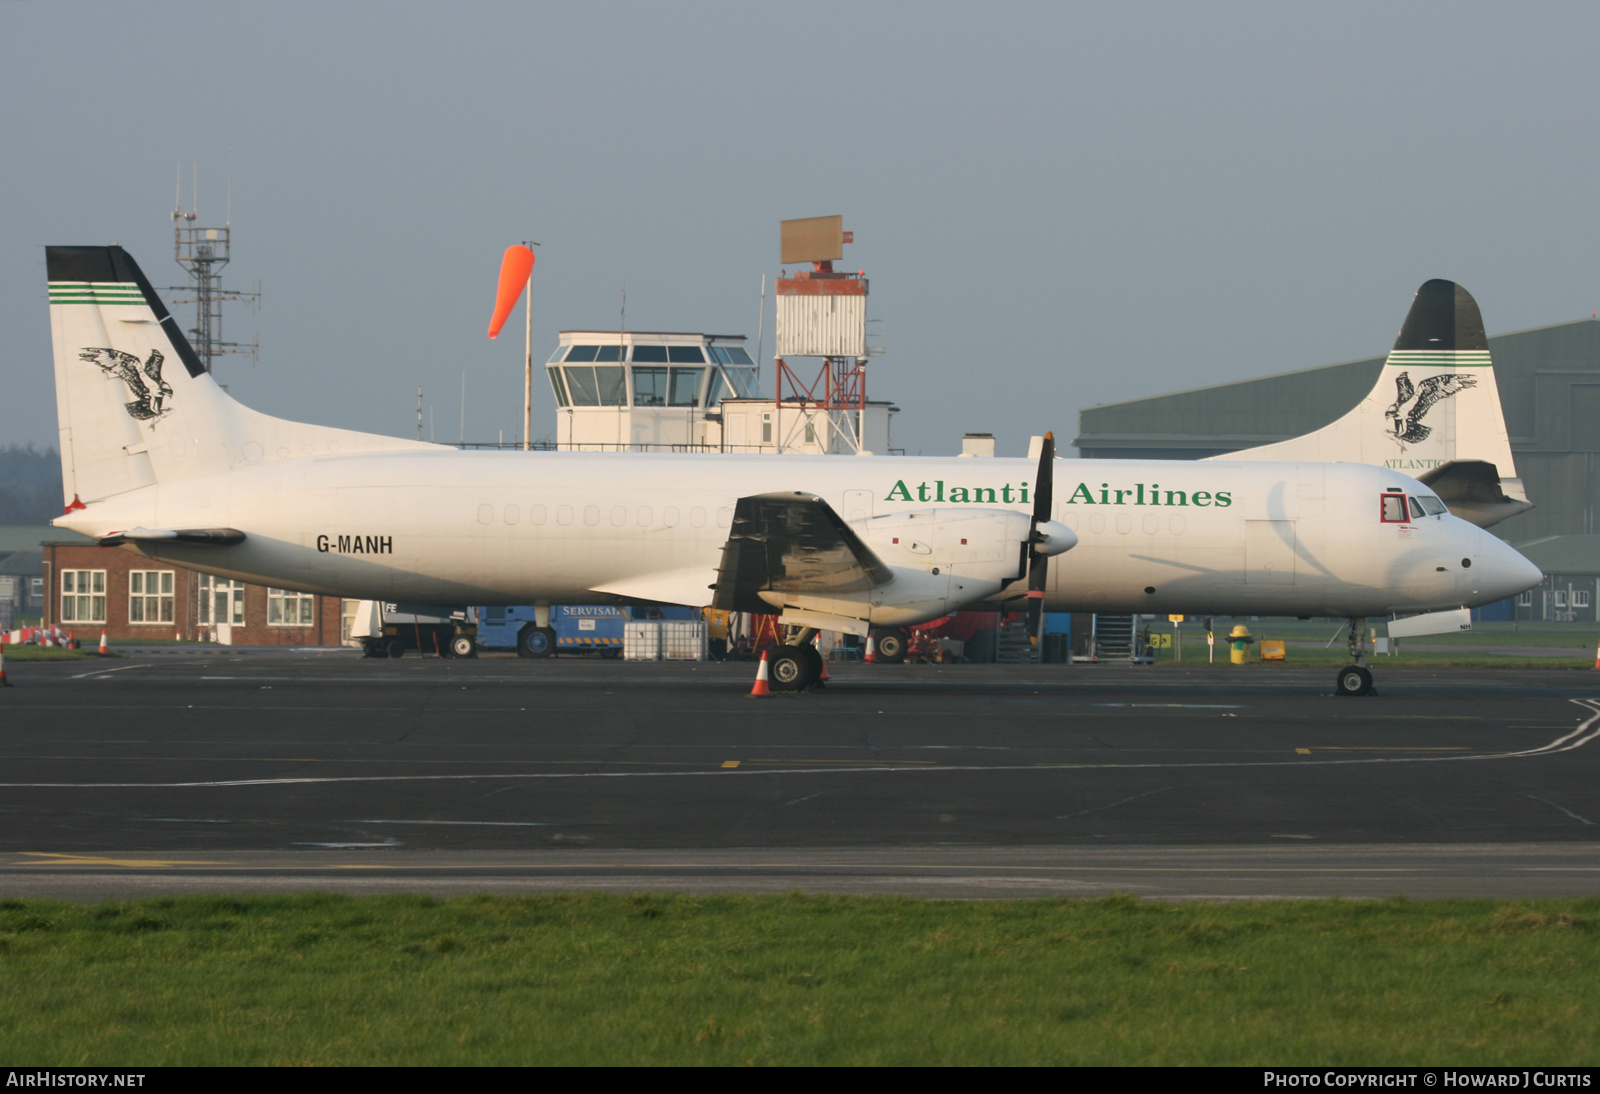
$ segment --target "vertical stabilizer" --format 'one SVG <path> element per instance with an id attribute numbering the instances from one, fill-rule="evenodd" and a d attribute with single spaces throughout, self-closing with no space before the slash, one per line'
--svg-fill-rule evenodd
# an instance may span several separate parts
<path id="1" fill-rule="evenodd" d="M 1516 474 L 1482 317 L 1469 291 L 1450 281 L 1434 279 L 1421 286 L 1374 388 L 1357 407 L 1318 431 L 1283 442 L 1211 457 L 1220 460 L 1366 463 L 1402 471 L 1431 485 L 1456 514 L 1485 527 L 1532 507 Z"/>
<path id="2" fill-rule="evenodd" d="M 215 474 L 245 464 L 307 456 L 432 446 L 417 442 L 285 421 L 254 412 L 232 400 L 209 376 L 182 331 L 131 256 L 118 246 L 47 247 L 50 310 L 65 502 L 85 504 L 152 485 Z"/>

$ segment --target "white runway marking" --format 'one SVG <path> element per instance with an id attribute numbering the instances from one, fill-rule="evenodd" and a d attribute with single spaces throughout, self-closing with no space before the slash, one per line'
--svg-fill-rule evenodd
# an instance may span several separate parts
<path id="1" fill-rule="evenodd" d="M 70 679 L 81 679 L 92 677 L 101 676 L 108 673 L 150 667 L 148 664 L 134 664 L 112 668 L 95 670 L 90 672 L 74 675 Z"/>
<path id="2" fill-rule="evenodd" d="M 175 782 L 0 782 L 0 789 L 106 788 L 163 789 L 441 781 L 520 781 L 602 779 L 740 777 L 832 773 L 1030 773 L 1071 770 L 1149 770 L 1376 765 L 1387 764 L 1480 762 L 1545 756 L 1576 750 L 1600 737 L 1600 699 L 1568 700 L 1592 712 L 1576 729 L 1541 746 L 1519 751 L 1467 755 L 1355 758 L 1322 760 L 1077 763 L 998 765 L 898 765 L 890 763 L 847 767 L 740 768 L 734 773 L 718 766 L 696 771 L 616 771 L 365 776 L 314 776 Z"/>

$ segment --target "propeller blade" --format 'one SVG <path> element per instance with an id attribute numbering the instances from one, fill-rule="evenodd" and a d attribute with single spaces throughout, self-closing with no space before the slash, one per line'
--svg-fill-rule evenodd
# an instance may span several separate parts
<path id="1" fill-rule="evenodd" d="M 1053 431 L 1047 431 L 1041 447 L 1039 466 L 1034 485 L 1034 507 L 1030 529 L 1028 560 L 1028 618 L 1030 635 L 1036 642 L 1041 629 L 1048 565 L 1048 556 L 1038 552 L 1039 526 L 1052 518 L 1053 494 L 1054 448 Z"/>

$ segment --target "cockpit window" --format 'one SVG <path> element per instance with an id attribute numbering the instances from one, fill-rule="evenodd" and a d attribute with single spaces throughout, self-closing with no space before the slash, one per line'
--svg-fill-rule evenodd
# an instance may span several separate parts
<path id="1" fill-rule="evenodd" d="M 1441 515 L 1449 511 L 1447 507 L 1438 497 L 1424 495 L 1419 498 L 1424 511 L 1429 515 Z"/>
<path id="2" fill-rule="evenodd" d="M 1410 513 L 1413 520 L 1420 520 L 1424 515 L 1424 510 L 1419 500 L 1415 497 L 1410 497 L 1409 500 Z"/>
<path id="3" fill-rule="evenodd" d="M 1381 514 L 1381 521 L 1389 523 L 1405 523 L 1408 519 L 1406 497 L 1402 494 L 1384 494 L 1380 496 L 1382 501 Z"/>

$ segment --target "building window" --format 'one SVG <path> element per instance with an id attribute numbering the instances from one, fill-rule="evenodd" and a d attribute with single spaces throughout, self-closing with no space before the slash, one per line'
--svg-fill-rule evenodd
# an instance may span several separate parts
<path id="1" fill-rule="evenodd" d="M 63 623 L 106 623 L 106 570 L 63 570 L 62 574 L 60 618 Z"/>
<path id="2" fill-rule="evenodd" d="M 1529 590 L 1518 595 L 1516 599 L 1516 605 L 1519 607 L 1527 607 L 1531 608 L 1533 605 L 1533 592 Z"/>
<path id="3" fill-rule="evenodd" d="M 1556 590 L 1554 593 L 1554 606 L 1558 608 L 1567 608 L 1567 592 L 1564 590 Z"/>
<path id="4" fill-rule="evenodd" d="M 129 571 L 129 622 L 146 624 L 169 623 L 174 622 L 174 571 Z"/>
<path id="5" fill-rule="evenodd" d="M 202 574 L 199 579 L 199 622 L 203 625 L 230 624 L 242 626 L 245 622 L 244 594 L 245 586 L 243 582 L 232 581 Z"/>
<path id="6" fill-rule="evenodd" d="M 1590 607 L 1590 592 L 1582 590 L 1575 590 L 1572 594 L 1572 606 L 1575 608 L 1586 608 Z"/>
<path id="7" fill-rule="evenodd" d="M 282 589 L 268 588 L 268 625 L 297 626 L 311 626 L 314 622 L 315 596 Z"/>

